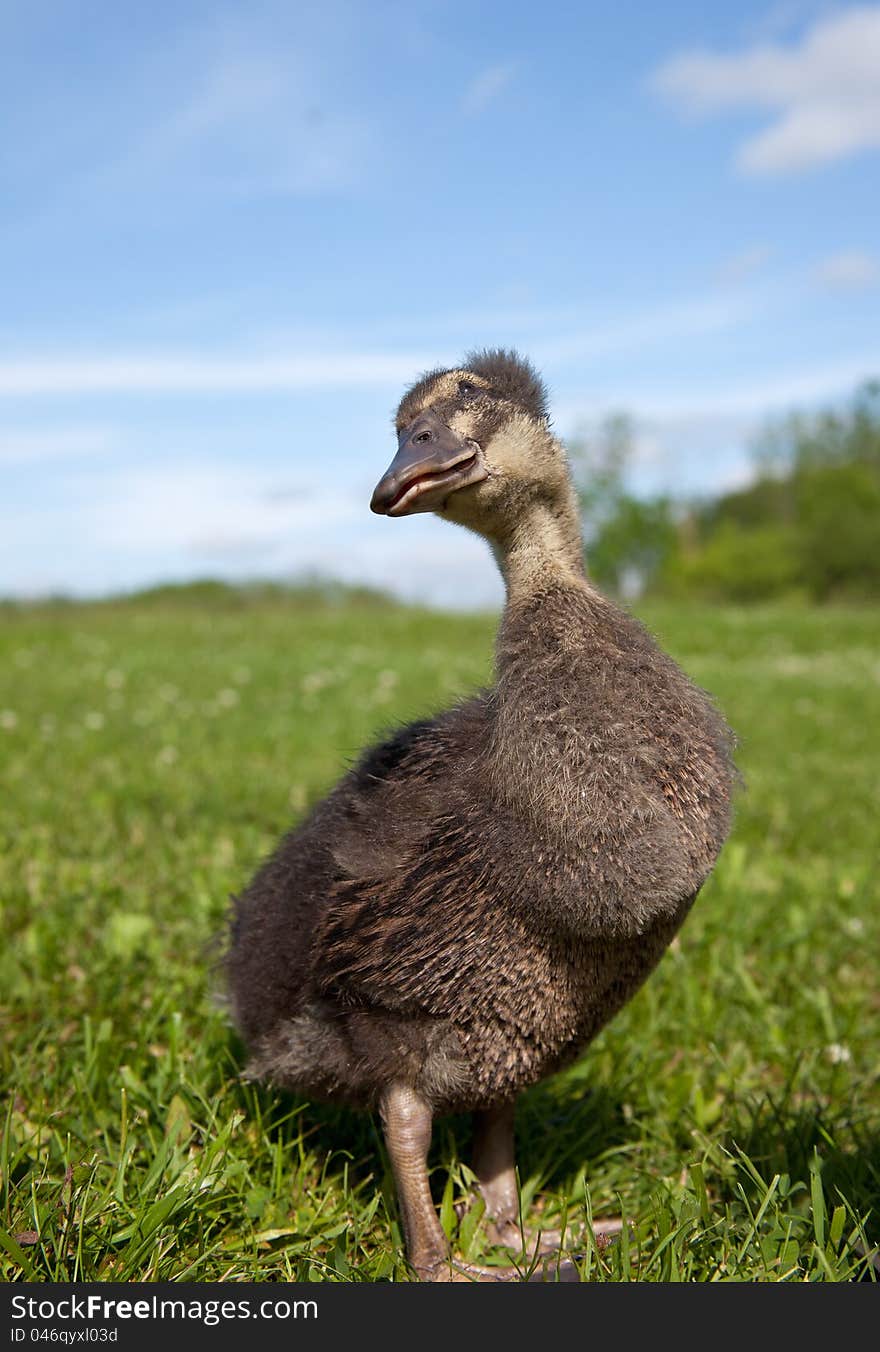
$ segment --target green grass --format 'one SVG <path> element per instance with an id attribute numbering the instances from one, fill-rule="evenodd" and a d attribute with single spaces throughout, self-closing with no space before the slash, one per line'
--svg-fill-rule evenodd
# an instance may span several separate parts
<path id="1" fill-rule="evenodd" d="M 243 600 L 212 596 L 184 605 L 167 596 L 112 605 L 4 611 L 0 618 L 0 847 L 2 1074 L 8 1093 L 0 1143 L 0 1275 L 7 1280 L 406 1280 L 393 1194 L 376 1120 L 247 1086 L 239 1078 L 243 1054 L 214 995 L 212 938 L 222 929 L 227 902 L 278 838 L 370 739 L 389 724 L 442 706 L 489 677 L 493 619 L 444 616 L 372 604 L 302 602 L 269 593 Z M 623 1242 L 600 1256 L 586 1240 L 584 1270 L 594 1281 L 849 1281 L 877 1276 L 867 1255 L 880 1237 L 880 1093 L 878 1087 L 880 617 L 876 612 L 654 608 L 644 616 L 695 679 L 716 694 L 741 738 L 739 760 L 747 782 L 733 833 L 716 873 L 657 972 L 575 1068 L 524 1095 L 517 1129 L 524 1206 L 582 1229 L 586 1217 L 622 1211 L 630 1224 Z M 433 1183 L 448 1231 L 467 1186 L 467 1119 L 446 1119 L 436 1130 Z M 469 1255 L 482 1253 L 478 1213 L 471 1211 L 455 1241 Z"/>

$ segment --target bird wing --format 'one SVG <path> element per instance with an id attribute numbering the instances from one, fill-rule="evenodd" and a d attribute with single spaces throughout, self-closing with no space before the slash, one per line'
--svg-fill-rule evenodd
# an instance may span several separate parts
<path id="1" fill-rule="evenodd" d="M 314 938 L 315 977 L 323 994 L 344 1004 L 369 1005 L 415 1014 L 452 1017 L 468 1003 L 467 996 L 491 952 L 494 938 L 485 920 L 494 892 L 485 856 L 465 824 L 442 819 L 435 822 L 408 861 L 391 876 L 342 880 L 335 883 Z"/>
<path id="2" fill-rule="evenodd" d="M 487 918 L 495 907 L 502 861 L 490 858 L 484 830 L 479 829 L 487 808 L 481 800 L 479 763 L 489 727 L 490 695 L 479 695 L 436 718 L 409 725 L 366 753 L 342 786 L 335 817 L 336 835 L 332 848 L 338 871 L 321 911 L 312 942 L 313 977 L 323 994 L 344 1004 L 366 1005 L 448 1018 L 467 1006 L 467 993 L 480 988 L 480 974 L 498 941 Z"/>
<path id="3" fill-rule="evenodd" d="M 416 856 L 434 825 L 465 791 L 468 769 L 486 726 L 486 698 L 478 696 L 436 717 L 408 724 L 366 752 L 333 793 L 333 838 L 328 843 L 340 876 L 355 883 L 394 876 Z"/>

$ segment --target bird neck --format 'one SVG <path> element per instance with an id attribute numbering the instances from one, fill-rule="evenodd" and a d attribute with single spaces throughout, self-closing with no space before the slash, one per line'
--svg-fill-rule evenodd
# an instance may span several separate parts
<path id="1" fill-rule="evenodd" d="M 587 586 L 584 564 L 583 545 L 576 499 L 570 486 L 559 500 L 538 499 L 532 502 L 491 540 L 492 549 L 506 585 L 508 604 L 520 603 L 552 586 L 582 589 Z"/>

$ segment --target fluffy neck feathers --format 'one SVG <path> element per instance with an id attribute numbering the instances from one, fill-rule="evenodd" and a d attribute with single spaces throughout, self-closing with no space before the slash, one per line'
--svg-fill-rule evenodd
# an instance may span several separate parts
<path id="1" fill-rule="evenodd" d="M 517 515 L 508 526 L 498 532 L 490 542 L 507 588 L 508 604 L 520 603 L 545 590 L 548 586 L 586 588 L 582 540 L 575 495 L 571 486 L 554 501 L 539 498 Z"/>

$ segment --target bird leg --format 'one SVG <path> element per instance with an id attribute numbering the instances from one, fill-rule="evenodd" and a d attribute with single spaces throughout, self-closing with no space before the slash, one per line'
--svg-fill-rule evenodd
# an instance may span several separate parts
<path id="1" fill-rule="evenodd" d="M 431 1138 L 432 1111 L 428 1103 L 409 1086 L 398 1083 L 390 1086 L 380 1098 L 380 1109 L 386 1143 L 393 1170 L 409 1262 L 421 1281 L 440 1282 L 490 1282 L 523 1280 L 518 1269 L 487 1268 L 451 1259 L 449 1247 L 431 1198 L 427 1166 L 427 1156 Z"/>
<path id="2" fill-rule="evenodd" d="M 523 1236 L 520 1224 L 519 1197 L 515 1169 L 514 1134 L 514 1103 L 510 1102 L 474 1114 L 473 1167 L 489 1221 L 488 1236 L 492 1243 L 518 1249 L 523 1248 Z"/>
<path id="3" fill-rule="evenodd" d="M 408 1086 L 398 1083 L 390 1086 L 380 1099 L 380 1112 L 395 1181 L 408 1259 L 420 1280 L 442 1280 L 441 1270 L 449 1267 L 449 1248 L 431 1197 L 427 1166 L 427 1156 L 431 1139 L 433 1114 L 429 1104 Z"/>
<path id="4" fill-rule="evenodd" d="M 473 1167 L 486 1208 L 489 1242 L 534 1256 L 557 1252 L 563 1243 L 564 1231 L 522 1226 L 515 1166 L 514 1127 L 514 1105 L 513 1101 L 474 1113 Z M 617 1217 L 593 1222 L 593 1232 L 599 1246 L 603 1247 L 622 1229 L 622 1223 Z"/>

